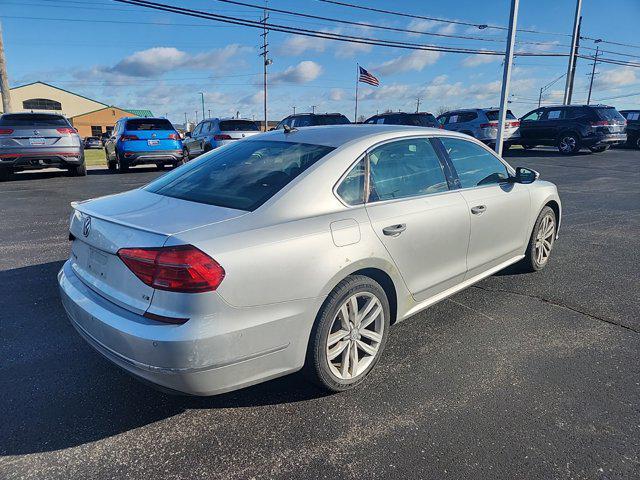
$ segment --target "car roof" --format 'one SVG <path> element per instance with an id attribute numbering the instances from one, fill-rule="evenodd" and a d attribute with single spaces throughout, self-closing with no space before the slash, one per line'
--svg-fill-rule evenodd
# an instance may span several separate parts
<path id="1" fill-rule="evenodd" d="M 311 116 L 345 116 L 344 114 L 337 112 L 332 113 L 330 112 L 326 112 L 324 113 L 299 113 L 290 115 L 287 117 Z"/>
<path id="2" fill-rule="evenodd" d="M 254 141 L 265 140 L 284 141 L 329 146 L 337 148 L 352 142 L 367 139 L 373 139 L 377 136 L 380 141 L 397 137 L 420 135 L 430 135 L 459 137 L 469 139 L 467 135 L 462 134 L 437 128 L 396 125 L 349 124 L 347 125 L 313 126 L 290 130 L 289 134 L 282 130 L 275 130 L 249 138 L 244 141 Z"/>
<path id="3" fill-rule="evenodd" d="M 566 105 L 559 104 L 555 105 L 547 105 L 540 108 L 559 108 L 580 107 L 601 108 L 616 108 L 614 107 L 609 105 L 603 104 L 576 104 Z"/>
<path id="4" fill-rule="evenodd" d="M 379 116 L 400 115 L 433 115 L 429 112 L 423 112 L 386 112 L 377 114 L 372 116 L 372 117 Z"/>

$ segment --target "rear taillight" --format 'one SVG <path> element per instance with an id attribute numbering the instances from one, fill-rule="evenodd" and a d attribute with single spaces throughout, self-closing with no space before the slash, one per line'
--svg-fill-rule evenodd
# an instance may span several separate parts
<path id="1" fill-rule="evenodd" d="M 0 129 L 0 135 L 8 135 L 12 134 L 14 130 L 12 129 Z"/>
<path id="2" fill-rule="evenodd" d="M 78 132 L 77 131 L 75 128 L 67 127 L 62 127 L 56 129 L 59 133 L 64 134 L 70 135 Z"/>
<path id="3" fill-rule="evenodd" d="M 176 140 L 180 139 L 179 134 L 175 133 L 171 133 L 173 134 L 169 134 L 168 139 Z"/>
<path id="4" fill-rule="evenodd" d="M 520 125 L 520 121 L 513 121 L 507 124 L 511 126 L 512 127 L 519 127 Z"/>
<path id="5" fill-rule="evenodd" d="M 217 134 L 219 135 L 214 135 L 214 140 L 218 141 L 223 140 L 231 140 L 232 138 L 230 135 L 226 134 Z"/>
<path id="6" fill-rule="evenodd" d="M 135 135 L 121 135 L 120 139 L 124 142 L 125 141 L 139 140 L 139 138 Z"/>
<path id="7" fill-rule="evenodd" d="M 441 124 L 439 124 L 438 127 L 440 129 L 444 129 L 444 126 Z"/>
<path id="8" fill-rule="evenodd" d="M 216 261 L 192 245 L 183 245 L 179 246 L 152 248 L 122 248 L 116 254 L 134 274 L 144 283 L 153 288 L 175 292 L 192 293 L 199 293 L 216 290 L 224 278 L 226 272 Z"/>
<path id="9" fill-rule="evenodd" d="M 485 123 L 480 125 L 480 128 L 497 128 L 497 122 L 492 122 L 488 123 Z"/>
<path id="10" fill-rule="evenodd" d="M 602 121 L 594 121 L 590 122 L 590 125 L 593 126 L 607 126 L 609 125 L 609 121 L 605 120 L 600 120 Z"/>

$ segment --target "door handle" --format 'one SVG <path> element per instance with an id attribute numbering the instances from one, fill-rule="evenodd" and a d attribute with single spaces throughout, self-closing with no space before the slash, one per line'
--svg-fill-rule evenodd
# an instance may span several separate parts
<path id="1" fill-rule="evenodd" d="M 471 208 L 471 213 L 475 215 L 479 215 L 485 212 L 487 208 L 486 205 L 479 205 Z"/>
<path id="2" fill-rule="evenodd" d="M 388 226 L 384 228 L 383 229 L 383 234 L 388 236 L 392 236 L 394 237 L 399 235 L 406 230 L 406 224 L 397 224 L 395 225 Z"/>

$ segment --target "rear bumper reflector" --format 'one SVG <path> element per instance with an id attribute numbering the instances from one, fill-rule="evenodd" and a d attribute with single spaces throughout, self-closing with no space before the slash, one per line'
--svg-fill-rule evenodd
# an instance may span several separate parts
<path id="1" fill-rule="evenodd" d="M 146 312 L 142 315 L 146 318 L 164 323 L 175 324 L 183 324 L 187 322 L 190 318 L 182 318 L 168 317 L 151 313 L 150 312 Z"/>

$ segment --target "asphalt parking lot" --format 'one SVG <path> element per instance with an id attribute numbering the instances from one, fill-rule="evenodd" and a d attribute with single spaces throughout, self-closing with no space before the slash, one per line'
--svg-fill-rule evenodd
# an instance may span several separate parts
<path id="1" fill-rule="evenodd" d="M 218 397 L 198 398 L 169 396 L 142 385 L 101 358 L 78 335 L 67 320 L 58 297 L 56 274 L 68 254 L 67 231 L 70 202 L 134 188 L 159 175 L 155 170 L 135 169 L 125 175 L 113 175 L 104 170 L 91 170 L 87 178 L 69 178 L 60 173 L 25 173 L 0 186 L 0 413 L 0 478 L 184 479 L 203 478 L 239 479 L 258 478 L 543 478 L 625 479 L 640 478 L 640 257 L 640 151 L 620 150 L 563 157 L 552 151 L 512 151 L 506 158 L 514 165 L 530 166 L 558 185 L 564 208 L 560 237 L 548 269 L 531 275 L 502 272 L 394 327 L 384 356 L 363 388 L 345 394 L 325 395 L 295 375 Z"/>

